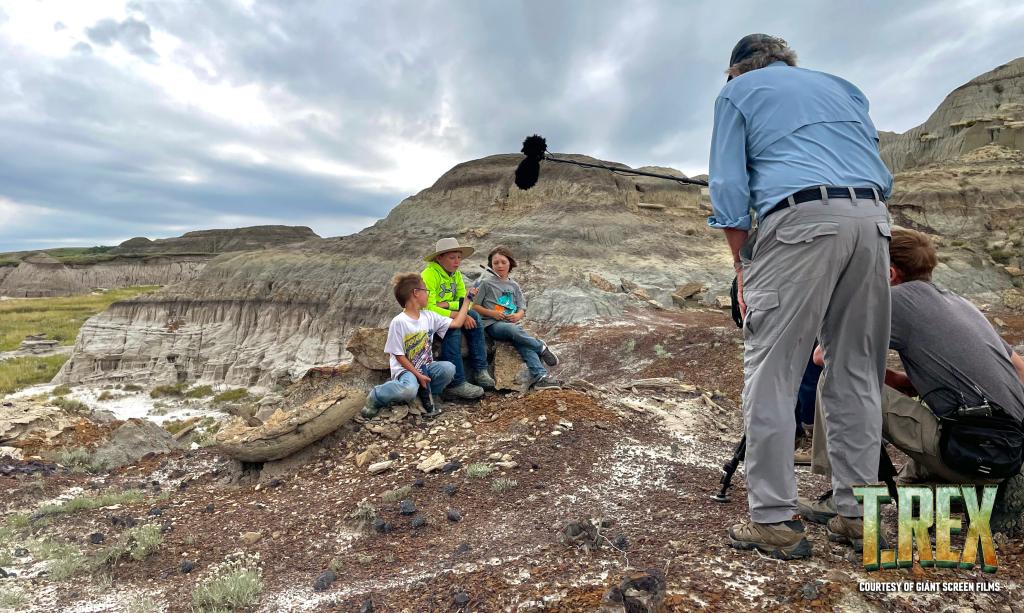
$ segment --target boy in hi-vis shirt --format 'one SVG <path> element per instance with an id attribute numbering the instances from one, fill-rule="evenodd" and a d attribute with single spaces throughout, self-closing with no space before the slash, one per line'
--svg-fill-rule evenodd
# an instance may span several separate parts
<path id="1" fill-rule="evenodd" d="M 468 310 L 476 293 L 476 288 L 469 289 L 467 298 L 452 318 L 445 317 L 424 309 L 428 303 L 429 290 L 424 286 L 421 276 L 415 273 L 397 275 L 394 281 L 394 296 L 403 309 L 390 323 L 385 352 L 390 354 L 391 380 L 375 387 L 368 395 L 361 413 L 364 417 L 373 418 L 383 407 L 396 403 L 406 403 L 415 398 L 420 387 L 429 387 L 432 394 L 438 396 L 451 381 L 455 372 L 455 365 L 445 361 L 433 361 L 431 351 L 432 340 L 435 334 L 443 338 L 450 328 L 459 329 L 466 320 Z M 435 410 L 430 416 L 436 415 L 439 411 Z M 423 407 L 429 411 L 432 407 Z"/>

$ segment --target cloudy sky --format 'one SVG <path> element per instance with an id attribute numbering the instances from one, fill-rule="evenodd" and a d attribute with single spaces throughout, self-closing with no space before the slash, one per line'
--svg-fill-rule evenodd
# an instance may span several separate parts
<path id="1" fill-rule="evenodd" d="M 797 50 L 802 65 L 839 74 L 860 86 L 870 98 L 877 127 L 902 132 L 922 122 L 951 89 L 1023 53 L 1024 5 L 1019 0 L 897 2 L 689 2 L 428 0 L 345 2 L 236 0 L 84 1 L 0 0 L 0 251 L 117 243 L 133 236 L 168 237 L 193 229 L 278 223 L 310 226 L 323 237 L 347 234 L 368 225 L 460 161 L 517 150 L 526 134 L 545 134 L 553 151 L 583 153 L 632 165 L 665 165 L 693 174 L 706 171 L 712 107 L 732 45 L 741 36 L 757 30 L 782 35 Z"/>

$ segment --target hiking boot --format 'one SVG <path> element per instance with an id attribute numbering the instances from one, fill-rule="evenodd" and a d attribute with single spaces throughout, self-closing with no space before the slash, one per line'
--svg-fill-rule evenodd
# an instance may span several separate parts
<path id="1" fill-rule="evenodd" d="M 448 387 L 445 391 L 446 394 L 457 399 L 466 400 L 476 400 L 480 398 L 484 395 L 484 389 L 465 381 L 458 385 Z"/>
<path id="2" fill-rule="evenodd" d="M 549 376 L 545 375 L 534 382 L 532 386 L 534 390 L 555 389 L 561 389 L 562 385 L 562 382 Z"/>
<path id="3" fill-rule="evenodd" d="M 849 545 L 853 547 L 856 552 L 861 552 L 863 549 L 863 520 L 859 517 L 846 517 L 837 514 L 828 520 L 826 531 L 830 541 Z"/>
<path id="4" fill-rule="evenodd" d="M 478 386 L 486 390 L 495 390 L 496 383 L 494 379 L 487 370 L 481 370 L 476 373 L 474 378 L 477 385 Z"/>
<path id="5" fill-rule="evenodd" d="M 747 520 L 730 528 L 728 532 L 728 536 L 732 547 L 746 550 L 755 549 L 777 559 L 786 560 L 811 557 L 812 552 L 811 547 L 804 535 L 804 524 L 798 519 L 772 524 L 762 524 Z"/>
<path id="6" fill-rule="evenodd" d="M 372 397 L 372 395 L 368 394 L 363 407 L 360 412 L 361 416 L 368 419 L 371 419 L 379 413 L 380 409 L 376 404 Z"/>
<path id="7" fill-rule="evenodd" d="M 797 505 L 800 516 L 807 521 L 818 524 L 826 524 L 834 517 L 838 514 L 835 502 L 830 490 L 815 500 L 813 500 L 799 496 Z"/>
<path id="8" fill-rule="evenodd" d="M 812 449 L 812 442 L 810 436 L 803 436 L 796 439 L 796 446 L 794 454 L 794 465 L 812 465 L 812 457 L 811 453 Z"/>
<path id="9" fill-rule="evenodd" d="M 543 362 L 550 367 L 558 366 L 559 361 L 557 357 L 550 349 L 545 342 L 541 351 L 539 355 Z"/>

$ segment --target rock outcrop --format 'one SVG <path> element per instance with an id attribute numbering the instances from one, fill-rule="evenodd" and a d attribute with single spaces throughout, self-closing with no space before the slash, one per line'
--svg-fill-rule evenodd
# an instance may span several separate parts
<path id="1" fill-rule="evenodd" d="M 1019 58 L 979 76 L 951 92 L 924 123 L 902 134 L 880 132 L 882 156 L 889 167 L 896 173 L 915 167 L 950 160 L 986 145 L 995 145 L 1024 151 L 1024 58 Z"/>
<path id="2" fill-rule="evenodd" d="M 888 205 L 895 223 L 937 236 L 941 262 L 936 278 L 949 287 L 983 302 L 1010 307 L 1003 295 L 1017 296 L 1013 287 L 1021 283 L 1005 270 L 1021 267 L 1024 242 L 1024 224 L 1019 221 L 1024 201 L 1024 58 L 1020 58 L 977 77 L 950 93 L 925 123 L 902 134 L 880 133 L 882 157 L 895 173 L 895 189 Z"/>
<path id="3" fill-rule="evenodd" d="M 270 248 L 320 238 L 310 228 L 302 226 L 266 225 L 231 229 L 212 229 L 188 232 L 179 237 L 153 240 L 143 237 L 138 237 L 127 240 L 108 253 L 116 254 L 218 254 L 236 251 L 247 251 Z"/>
<path id="4" fill-rule="evenodd" d="M 226 254 L 210 262 L 198 278 L 142 299 L 119 303 L 83 325 L 74 354 L 57 378 L 62 381 L 95 381 L 107 379 L 206 380 L 245 385 L 268 385 L 296 378 L 313 366 L 346 360 L 345 341 L 357 328 L 383 326 L 398 309 L 390 292 L 390 279 L 396 272 L 422 270 L 422 257 L 439 237 L 454 236 L 480 250 L 463 264 L 464 271 L 475 277 L 490 247 L 502 243 L 514 249 L 520 264 L 515 276 L 528 294 L 530 320 L 556 325 L 621 313 L 628 308 L 650 308 L 650 304 L 622 291 L 605 292 L 591 285 L 589 274 L 631 281 L 661 305 L 672 306 L 671 294 L 680 283 L 695 282 L 724 289 L 732 279 L 728 256 L 718 235 L 706 229 L 699 188 L 669 183 L 655 186 L 606 171 L 545 163 L 538 186 L 528 191 L 518 190 L 511 181 L 520 155 L 496 155 L 455 166 L 429 188 L 405 200 L 380 222 L 352 236 L 309 241 L 288 248 Z M 659 203 L 665 208 L 645 209 L 640 203 Z"/>
<path id="5" fill-rule="evenodd" d="M 17 252 L 3 255 L 19 263 L 15 266 L 0 266 L 0 296 L 19 297 L 53 297 L 85 293 L 94 288 L 116 288 L 143 285 L 170 285 L 195 279 L 210 260 L 222 253 L 257 250 L 285 246 L 319 237 L 308 227 L 294 226 L 256 226 L 247 228 L 206 230 L 187 233 L 180 237 L 152 240 L 142 237 L 131 239 L 114 248 L 102 253 L 71 258 L 64 261 L 44 252 Z"/>

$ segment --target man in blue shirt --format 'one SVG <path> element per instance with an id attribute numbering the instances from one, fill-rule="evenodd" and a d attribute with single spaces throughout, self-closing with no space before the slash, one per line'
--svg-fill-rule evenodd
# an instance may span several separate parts
<path id="1" fill-rule="evenodd" d="M 796 56 L 783 39 L 755 33 L 741 39 L 732 52 L 727 83 L 716 101 L 710 161 L 710 192 L 714 213 L 708 225 L 724 230 L 736 267 L 745 341 L 743 406 L 747 438 L 746 473 L 750 519 L 729 529 L 730 543 L 737 548 L 757 549 L 780 559 L 807 557 L 812 553 L 797 513 L 797 491 L 793 465 L 794 430 L 792 412 L 807 357 L 819 337 L 827 363 L 822 391 L 829 456 L 833 467 L 833 487 L 839 514 L 828 526 L 830 540 L 852 543 L 863 537 L 862 511 L 852 494 L 852 485 L 876 482 L 881 436 L 881 392 L 889 334 L 888 243 L 890 233 L 885 202 L 891 191 L 893 179 L 878 155 L 877 132 L 868 115 L 868 101 L 859 89 L 839 77 L 795 67 Z M 750 236 L 752 210 L 758 221 L 756 237 Z M 750 258 L 741 258 L 741 248 L 751 239 Z"/>

